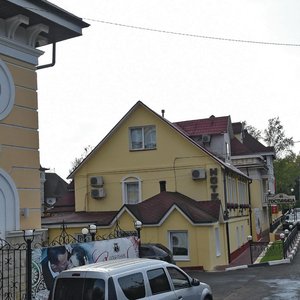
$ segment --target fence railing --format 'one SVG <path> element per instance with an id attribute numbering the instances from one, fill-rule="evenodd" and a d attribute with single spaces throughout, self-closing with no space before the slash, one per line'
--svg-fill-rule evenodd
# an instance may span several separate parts
<path id="1" fill-rule="evenodd" d="M 34 242 L 33 237 L 29 244 L 25 237 L 25 230 L 24 233 L 24 243 L 14 244 L 14 245 L 5 240 L 0 238 L 0 299 L 5 300 L 25 300 L 23 299 L 31 300 L 31 291 L 32 287 L 27 278 L 32 278 L 34 272 L 31 270 L 32 260 L 31 254 L 33 249 L 36 249 L 76 243 L 82 243 L 86 241 L 86 238 L 80 239 L 68 233 L 67 227 L 63 222 L 60 234 L 51 241 L 47 240 L 42 240 L 38 242 Z M 89 233 L 93 241 L 107 240 L 116 238 L 127 237 L 137 235 L 137 231 L 126 231 L 121 228 L 117 222 L 116 225 L 111 233 L 104 235 L 97 235 L 95 231 L 93 234 Z M 31 234 L 35 234 L 33 230 Z"/>

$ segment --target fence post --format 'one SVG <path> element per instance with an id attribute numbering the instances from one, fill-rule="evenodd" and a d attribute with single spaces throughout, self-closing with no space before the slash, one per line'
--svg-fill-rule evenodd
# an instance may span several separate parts
<path id="1" fill-rule="evenodd" d="M 34 230 L 24 230 L 23 233 L 23 237 L 25 241 L 27 246 L 26 249 L 26 300 L 31 300 L 32 298 L 32 249 L 31 245 L 34 239 Z"/>

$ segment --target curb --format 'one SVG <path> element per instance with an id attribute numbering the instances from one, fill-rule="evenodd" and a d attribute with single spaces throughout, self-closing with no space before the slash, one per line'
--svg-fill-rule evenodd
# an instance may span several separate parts
<path id="1" fill-rule="evenodd" d="M 229 271 L 243 269 L 255 267 L 268 266 L 270 266 L 282 264 L 286 264 L 291 263 L 293 259 L 297 252 L 299 245 L 300 241 L 300 237 L 298 234 L 298 237 L 296 239 L 295 245 L 289 254 L 287 258 L 279 260 L 272 261 L 261 263 L 252 264 L 248 265 L 242 265 L 233 267 L 229 267 L 225 269 L 225 271 Z"/>

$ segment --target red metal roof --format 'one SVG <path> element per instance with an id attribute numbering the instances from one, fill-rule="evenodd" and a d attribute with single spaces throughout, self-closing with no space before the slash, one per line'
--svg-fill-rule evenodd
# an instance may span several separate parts
<path id="1" fill-rule="evenodd" d="M 186 121 L 177 122 L 173 123 L 173 124 L 182 130 L 189 136 L 197 136 L 205 134 L 222 134 L 228 131 L 228 126 L 230 121 L 230 117 L 229 116 L 219 117 L 212 116 L 210 117 L 211 118 Z"/>

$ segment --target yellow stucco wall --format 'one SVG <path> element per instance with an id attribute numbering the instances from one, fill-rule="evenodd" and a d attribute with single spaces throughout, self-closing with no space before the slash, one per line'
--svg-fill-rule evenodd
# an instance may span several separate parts
<path id="1" fill-rule="evenodd" d="M 31 65 L 2 55 L 0 59 L 4 61 L 12 75 L 15 86 L 15 102 L 12 110 L 7 117 L 0 121 L 0 144 L 1 148 L 0 155 L 0 167 L 11 177 L 15 184 L 19 195 L 20 209 L 25 208 L 29 208 L 29 215 L 26 219 L 20 212 L 20 223 L 21 229 L 32 228 L 41 228 L 40 197 L 40 173 L 38 127 L 37 96 L 37 77 L 35 67 Z"/>
<path id="2" fill-rule="evenodd" d="M 219 183 L 222 179 L 220 165 L 215 162 L 212 158 L 195 146 L 188 142 L 178 133 L 172 129 L 164 122 L 151 113 L 139 107 L 130 117 L 125 120 L 121 127 L 116 129 L 114 133 L 101 145 L 101 149 L 93 154 L 78 171 L 75 176 L 75 187 L 76 209 L 78 211 L 86 210 L 89 211 L 102 210 L 106 211 L 111 210 L 118 210 L 122 205 L 122 180 L 129 176 L 139 177 L 142 181 L 142 199 L 146 199 L 160 192 L 159 181 L 166 181 L 168 191 L 177 191 L 197 200 L 203 199 L 210 200 L 210 184 L 209 180 L 192 180 L 191 171 L 195 168 L 205 168 L 209 177 L 209 168 L 218 168 Z M 143 151 L 129 151 L 129 136 L 128 127 L 156 124 L 157 142 L 157 147 L 155 150 Z M 106 192 L 106 197 L 99 200 L 91 199 L 90 194 L 89 178 L 92 176 L 103 176 L 104 180 L 104 188 Z M 223 190 L 220 183 L 218 190 L 219 194 L 223 196 Z"/>

